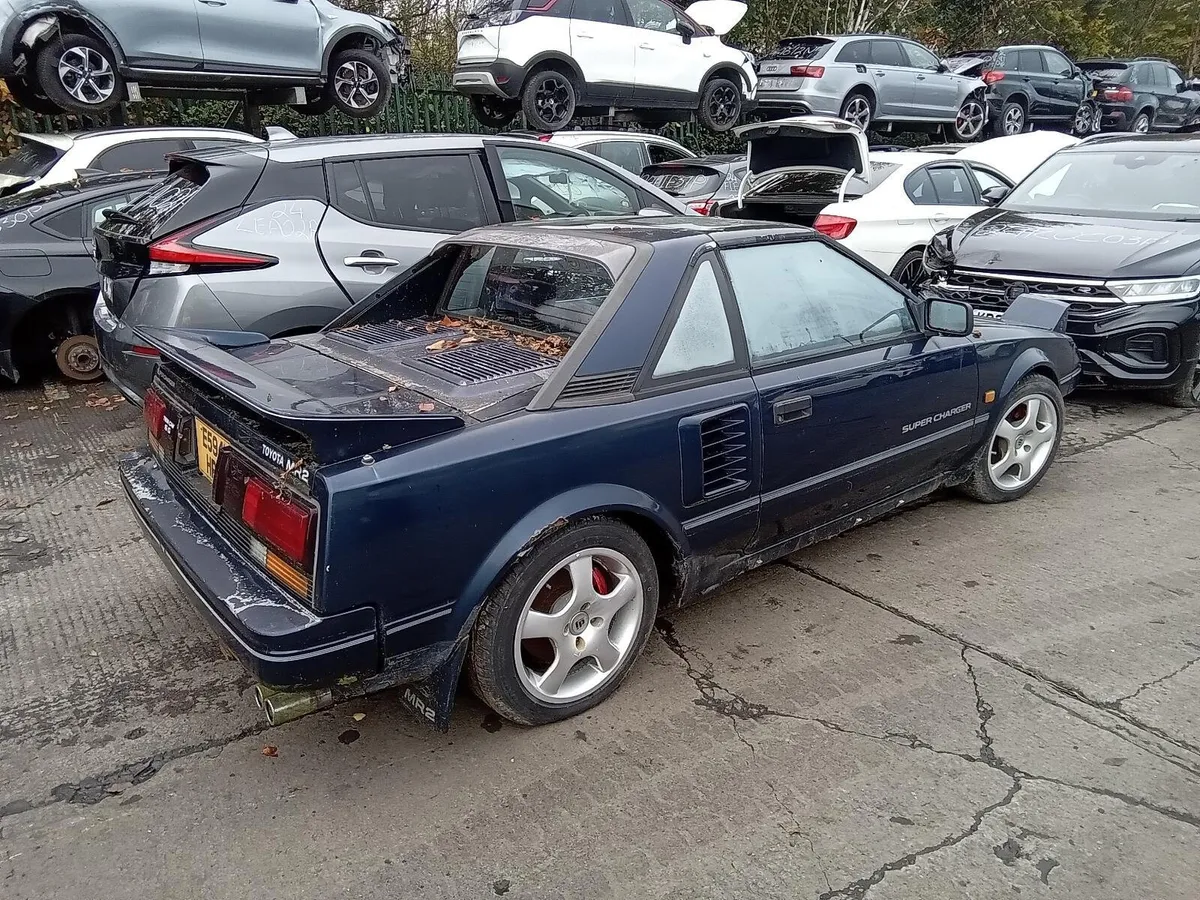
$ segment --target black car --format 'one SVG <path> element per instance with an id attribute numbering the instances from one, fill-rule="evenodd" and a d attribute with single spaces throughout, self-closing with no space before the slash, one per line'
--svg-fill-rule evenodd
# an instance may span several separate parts
<path id="1" fill-rule="evenodd" d="M 100 359 L 92 331 L 92 310 L 99 288 L 92 236 L 93 226 L 110 210 L 122 206 L 160 181 L 162 176 L 143 173 L 95 176 L 0 198 L 0 374 L 16 382 L 23 368 L 35 368 L 52 358 L 64 376 L 87 382 L 101 377 Z"/>
<path id="2" fill-rule="evenodd" d="M 736 197 L 739 184 L 748 171 L 747 157 L 743 154 L 734 155 L 727 154 L 669 161 L 648 166 L 641 173 L 642 178 L 672 196 L 687 204 L 689 208 L 702 215 L 710 215 L 718 202 Z"/>
<path id="3" fill-rule="evenodd" d="M 1078 66 L 1092 81 L 1092 94 L 1100 117 L 1098 130 L 1132 131 L 1139 133 L 1154 131 L 1173 131 L 1192 121 L 1200 111 L 1200 83 L 1187 81 L 1178 68 L 1166 60 L 1145 58 L 1141 59 L 1093 59 L 1081 61 Z"/>
<path id="4" fill-rule="evenodd" d="M 977 75 L 990 86 L 986 97 L 993 136 L 1018 134 L 1033 126 L 1069 127 L 1080 135 L 1088 133 L 1092 124 L 1091 108 L 1086 103 L 1090 80 L 1064 53 L 1052 47 L 1039 45 L 1021 45 L 990 49 L 957 51 L 944 60 L 951 71 L 966 75 Z"/>
<path id="5" fill-rule="evenodd" d="M 1085 384 L 1151 388 L 1168 404 L 1186 408 L 1200 407 L 1200 374 L 1197 367 L 1200 344 L 1200 137 L 1183 134 L 1166 136 L 1098 136 L 1055 154 L 1004 197 L 1002 189 L 991 189 L 986 197 L 999 205 L 934 236 L 924 258 L 934 289 L 947 296 L 972 302 L 981 316 L 1000 316 L 1014 298 L 1027 294 L 1054 296 L 1071 302 L 1067 331 L 1079 348 Z"/>

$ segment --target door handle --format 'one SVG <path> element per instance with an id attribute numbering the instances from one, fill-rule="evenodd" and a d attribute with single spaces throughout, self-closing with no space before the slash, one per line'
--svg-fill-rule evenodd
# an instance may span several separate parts
<path id="1" fill-rule="evenodd" d="M 879 77 L 884 77 L 886 73 L 882 71 L 875 71 L 875 75 Z"/>
<path id="2" fill-rule="evenodd" d="M 388 268 L 400 265 L 400 261 L 380 256 L 360 256 L 356 257 L 347 257 L 343 259 L 343 264 L 348 267 L 355 267 L 364 268 L 377 267 Z"/>
<path id="3" fill-rule="evenodd" d="M 638 45 L 639 49 L 652 50 L 657 49 L 653 46 L 648 44 L 643 43 Z"/>
<path id="4" fill-rule="evenodd" d="M 924 75 L 917 75 L 915 80 L 926 80 L 926 76 Z"/>
<path id="5" fill-rule="evenodd" d="M 580 32 L 575 35 L 577 37 L 581 39 L 593 39 L 593 35 L 588 33 L 584 33 Z"/>
<path id="6" fill-rule="evenodd" d="M 780 425 L 810 417 L 812 410 L 812 397 L 808 395 L 799 396 L 791 395 L 786 395 L 772 402 L 772 410 L 775 424 Z"/>

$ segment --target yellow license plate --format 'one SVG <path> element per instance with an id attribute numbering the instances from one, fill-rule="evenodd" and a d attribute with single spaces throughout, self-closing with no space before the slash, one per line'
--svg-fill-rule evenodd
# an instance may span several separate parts
<path id="1" fill-rule="evenodd" d="M 197 462 L 200 472 L 210 483 L 214 480 L 216 465 L 221 449 L 228 445 L 229 441 L 217 431 L 197 417 L 195 421 Z"/>

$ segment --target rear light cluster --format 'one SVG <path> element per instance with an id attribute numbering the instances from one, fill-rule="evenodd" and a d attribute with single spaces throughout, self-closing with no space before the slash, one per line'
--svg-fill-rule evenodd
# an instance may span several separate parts
<path id="1" fill-rule="evenodd" d="M 707 216 L 712 215 L 714 209 L 716 205 L 716 201 L 712 199 L 706 200 L 689 201 L 687 205 L 690 209 L 701 215 Z"/>
<path id="2" fill-rule="evenodd" d="M 790 75 L 798 77 L 819 78 L 823 77 L 825 69 L 823 66 L 813 65 L 800 65 L 790 67 Z"/>
<path id="3" fill-rule="evenodd" d="M 1005 75 L 1003 72 L 994 70 L 986 70 L 982 72 L 981 78 L 988 85 L 994 84 L 1005 79 Z"/>
<path id="4" fill-rule="evenodd" d="M 167 411 L 166 403 L 158 392 L 152 387 L 145 393 L 143 404 L 143 416 L 149 436 L 157 442 L 161 443 Z"/>
<path id="5" fill-rule="evenodd" d="M 842 240 L 849 236 L 857 225 L 857 221 L 849 217 L 822 214 L 817 216 L 813 226 L 815 230 L 835 240 Z"/>
<path id="6" fill-rule="evenodd" d="M 1113 87 L 1107 87 L 1102 90 L 1102 98 L 1107 101 L 1126 102 L 1133 101 L 1134 95 L 1130 87 L 1126 86 L 1115 86 Z"/>
<path id="7" fill-rule="evenodd" d="M 192 243 L 193 238 L 217 223 L 207 220 L 152 243 L 148 249 L 150 263 L 147 275 L 186 274 L 196 266 L 206 270 L 220 269 L 257 268 L 274 264 L 278 261 L 275 257 L 240 251 L 196 245 Z"/>

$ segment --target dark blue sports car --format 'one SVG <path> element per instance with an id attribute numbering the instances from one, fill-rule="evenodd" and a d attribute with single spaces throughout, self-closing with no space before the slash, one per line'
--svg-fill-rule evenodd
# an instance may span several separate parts
<path id="1" fill-rule="evenodd" d="M 257 697 L 273 723 L 284 722 L 343 697 L 401 684 L 406 704 L 444 729 L 461 671 L 491 708 L 520 724 L 546 723 L 586 711 L 613 692 L 636 661 L 660 607 L 688 602 L 737 575 L 951 484 L 986 503 L 1020 498 L 1043 477 L 1056 455 L 1063 422 L 1063 398 L 1079 375 L 1075 346 L 1060 332 L 1067 304 L 1035 298 L 1019 301 L 996 323 L 976 324 L 965 302 L 917 298 L 809 229 L 750 222 L 666 217 L 537 223 L 475 230 L 447 243 L 318 334 L 278 340 L 238 333 L 146 332 L 163 357 L 144 405 L 151 450 L 122 462 L 123 481 L 147 532 L 196 604 L 260 681 Z"/>

